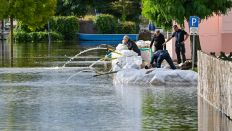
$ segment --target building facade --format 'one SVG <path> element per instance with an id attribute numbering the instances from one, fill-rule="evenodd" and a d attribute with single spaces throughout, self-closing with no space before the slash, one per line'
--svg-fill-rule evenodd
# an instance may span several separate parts
<path id="1" fill-rule="evenodd" d="M 232 52 L 232 11 L 230 11 L 227 15 L 219 16 L 215 16 L 211 17 L 206 20 L 201 21 L 200 25 L 199 26 L 199 33 L 202 50 L 204 52 L 208 53 L 212 52 L 216 52 L 217 55 L 222 51 L 228 54 L 228 53 Z M 175 50 L 175 39 L 174 39 L 168 43 L 167 46 L 169 47 L 167 47 L 173 59 L 176 59 Z M 190 45 L 190 41 L 188 38 L 188 41 L 186 43 L 186 54 L 187 58 L 190 58 L 191 56 Z M 189 31 L 189 27 L 186 21 L 185 27 L 187 27 L 185 29 L 188 33 Z"/>

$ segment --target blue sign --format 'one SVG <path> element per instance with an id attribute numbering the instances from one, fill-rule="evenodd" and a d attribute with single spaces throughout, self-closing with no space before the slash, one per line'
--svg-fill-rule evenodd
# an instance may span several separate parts
<path id="1" fill-rule="evenodd" d="M 192 27 L 197 27 L 198 29 L 199 25 L 199 17 L 195 16 L 190 16 L 190 22 L 189 20 L 190 25 L 190 29 Z"/>

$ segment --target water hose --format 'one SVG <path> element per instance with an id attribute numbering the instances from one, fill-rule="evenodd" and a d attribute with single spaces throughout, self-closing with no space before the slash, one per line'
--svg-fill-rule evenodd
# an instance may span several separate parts
<path id="1" fill-rule="evenodd" d="M 124 55 L 122 53 L 118 52 L 117 51 L 110 48 L 108 48 L 108 50 L 114 53 L 121 55 Z"/>

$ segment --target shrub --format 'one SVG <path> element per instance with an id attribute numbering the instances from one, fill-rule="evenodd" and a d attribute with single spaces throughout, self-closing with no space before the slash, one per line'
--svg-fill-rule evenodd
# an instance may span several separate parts
<path id="1" fill-rule="evenodd" d="M 78 20 L 75 16 L 71 16 L 63 17 L 65 16 L 60 16 L 58 17 L 53 17 L 51 20 L 50 24 L 52 31 L 57 32 L 61 34 L 65 40 L 72 40 L 76 38 L 77 34 L 77 33 L 79 30 L 79 24 Z"/>
<path id="2" fill-rule="evenodd" d="M 29 27 L 21 22 L 18 22 L 15 29 L 16 32 L 22 32 L 20 33 L 25 32 L 30 32 L 32 31 L 28 28 Z"/>
<path id="3" fill-rule="evenodd" d="M 35 42 L 48 41 L 48 32 L 33 32 L 29 33 L 25 32 L 18 32 L 14 33 L 14 35 L 16 37 L 14 37 L 17 42 Z M 62 35 L 59 34 L 55 32 L 50 32 L 51 40 L 55 41 L 59 41 L 63 40 L 63 39 Z"/>
<path id="4" fill-rule="evenodd" d="M 99 33 L 107 34 L 108 33 L 110 34 L 115 33 L 116 25 L 117 25 L 117 21 L 114 17 L 114 16 L 107 14 L 101 14 L 97 16 L 96 15 L 96 19 L 94 21 L 95 26 L 97 29 Z"/>
<path id="5" fill-rule="evenodd" d="M 78 20 L 75 16 L 71 16 L 63 17 L 65 16 L 60 16 L 58 17 L 52 17 L 50 21 L 51 32 L 51 36 L 54 38 L 51 40 L 61 40 L 63 39 L 68 40 L 72 40 L 76 38 L 77 38 L 77 33 L 79 30 L 79 24 Z M 15 35 L 17 41 L 24 42 L 34 41 L 35 42 L 43 41 L 47 41 L 47 32 L 43 32 L 46 30 L 47 30 L 47 24 L 46 24 L 42 27 L 38 27 L 34 30 L 33 30 L 34 32 L 26 25 L 20 22 L 19 22 L 16 27 L 15 32 L 16 32 Z M 26 40 L 23 40 L 24 39 Z"/>
<path id="6" fill-rule="evenodd" d="M 29 33 L 23 32 L 14 32 L 14 39 L 18 42 L 28 42 L 32 41 L 31 37 L 30 37 Z"/>
<path id="7" fill-rule="evenodd" d="M 97 16 L 91 15 L 85 15 L 82 20 L 87 21 L 94 21 L 96 17 Z"/>
<path id="8" fill-rule="evenodd" d="M 119 23 L 117 27 L 117 31 L 116 29 L 117 32 L 115 33 L 124 34 L 133 34 L 137 33 L 137 32 L 136 28 L 137 30 L 136 23 L 135 22 L 127 21 L 125 22 Z"/>

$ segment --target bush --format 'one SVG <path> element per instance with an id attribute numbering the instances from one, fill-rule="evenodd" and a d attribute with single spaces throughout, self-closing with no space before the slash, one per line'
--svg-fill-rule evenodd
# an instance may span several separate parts
<path id="1" fill-rule="evenodd" d="M 94 21 L 96 17 L 97 16 L 91 15 L 85 15 L 82 19 L 82 20 L 87 21 Z"/>
<path id="2" fill-rule="evenodd" d="M 29 27 L 21 22 L 18 22 L 15 29 L 16 32 L 22 32 L 20 33 L 25 32 L 30 32 L 32 31 L 28 28 Z"/>
<path id="3" fill-rule="evenodd" d="M 79 24 L 78 20 L 75 16 L 71 16 L 63 17 L 65 16 L 60 16 L 58 17 L 53 17 L 50 22 L 50 25 L 53 32 L 57 32 L 61 34 L 65 40 L 72 40 L 76 38 L 77 37 L 77 33 L 79 30 Z"/>
<path id="4" fill-rule="evenodd" d="M 51 32 L 51 36 L 54 38 L 51 40 L 64 40 L 62 39 L 68 40 L 72 40 L 76 38 L 77 38 L 77 33 L 79 30 L 79 24 L 78 19 L 74 16 L 69 16 L 65 17 L 52 17 L 50 21 Z M 17 41 L 24 42 L 34 41 L 35 42 L 43 41 L 47 41 L 47 37 L 48 33 L 43 31 L 47 30 L 47 24 L 46 24 L 42 27 L 38 27 L 34 30 L 33 30 L 34 32 L 28 28 L 28 26 L 20 22 L 19 22 L 16 27 L 15 32 L 16 32 L 15 35 Z M 24 39 L 26 40 L 23 40 Z"/>
<path id="5" fill-rule="evenodd" d="M 125 22 L 119 23 L 117 27 L 117 31 L 116 29 L 117 32 L 115 33 L 122 34 L 133 34 L 137 33 L 137 32 L 136 28 L 137 30 L 136 23 L 135 22 L 127 21 Z"/>
<path id="6" fill-rule="evenodd" d="M 14 32 L 14 39 L 18 42 L 28 42 L 32 41 L 31 37 L 30 37 L 29 33 L 23 32 Z"/>
<path id="7" fill-rule="evenodd" d="M 48 32 L 33 32 L 29 33 L 25 32 L 18 32 L 14 33 L 14 35 L 16 37 L 14 37 L 17 42 L 35 42 L 48 41 Z M 55 32 L 50 32 L 51 40 L 55 41 L 59 41 L 63 40 L 63 39 L 62 35 L 59 34 Z"/>
<path id="8" fill-rule="evenodd" d="M 108 33 L 110 34 L 115 33 L 116 25 L 117 25 L 117 21 L 114 17 L 114 16 L 107 14 L 101 14 L 97 16 L 96 15 L 96 19 L 94 21 L 95 26 L 97 29 L 99 33 L 108 34 Z"/>

